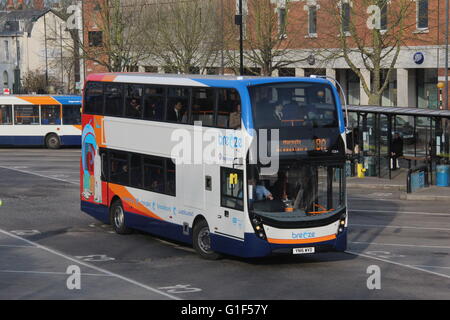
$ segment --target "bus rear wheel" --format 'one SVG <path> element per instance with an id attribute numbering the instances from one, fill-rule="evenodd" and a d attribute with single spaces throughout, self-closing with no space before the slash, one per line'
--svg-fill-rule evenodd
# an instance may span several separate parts
<path id="1" fill-rule="evenodd" d="M 110 222 L 114 230 L 117 234 L 131 234 L 133 230 L 125 226 L 125 212 L 122 205 L 121 201 L 117 199 L 112 204 L 110 208 Z"/>
<path id="2" fill-rule="evenodd" d="M 196 251 L 202 258 L 210 260 L 217 260 L 222 256 L 211 249 L 210 230 L 206 220 L 202 220 L 195 224 L 193 231 L 193 246 Z"/>
<path id="3" fill-rule="evenodd" d="M 55 134 L 53 133 L 46 136 L 45 141 L 46 147 L 50 149 L 58 149 L 61 147 L 61 143 L 59 137 Z"/>

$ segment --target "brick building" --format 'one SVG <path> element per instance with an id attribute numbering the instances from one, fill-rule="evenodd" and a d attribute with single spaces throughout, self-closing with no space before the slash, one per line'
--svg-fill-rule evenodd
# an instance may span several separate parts
<path id="1" fill-rule="evenodd" d="M 401 34 L 401 39 L 397 39 L 401 44 L 387 85 L 382 95 L 381 104 L 385 106 L 404 106 L 426 108 L 439 108 L 440 98 L 436 83 L 445 80 L 445 0 L 439 0 L 293 0 L 243 0 L 244 23 L 252 14 L 255 1 L 270 3 L 277 16 L 278 30 L 282 31 L 281 37 L 289 46 L 292 62 L 274 71 L 272 75 L 282 76 L 286 75 L 307 76 L 314 74 L 328 75 L 337 79 L 343 86 L 349 103 L 366 105 L 370 100 L 361 80 L 362 76 L 369 89 L 376 79 L 374 75 L 364 62 L 359 50 L 351 50 L 359 47 L 374 49 L 373 29 L 379 30 L 380 41 L 388 43 Z M 90 47 L 101 46 L 103 34 L 96 23 L 98 7 L 96 1 L 83 1 L 84 41 Z M 381 83 L 386 78 L 388 69 L 396 50 L 392 50 L 380 61 L 381 75 Z M 353 69 L 343 57 L 329 59 L 330 53 L 336 54 L 342 51 L 342 40 L 348 45 Z M 151 61 L 143 61 L 136 71 L 158 70 L 162 72 L 164 66 L 156 65 Z M 86 61 L 85 69 L 87 73 L 106 71 L 105 68 L 92 61 Z M 223 0 L 230 6 L 235 10 L 238 5 L 238 0 Z M 246 67 L 258 71 L 260 67 L 245 60 Z M 220 70 L 220 61 L 213 66 L 207 70 Z M 388 44 L 383 50 L 387 52 L 394 47 Z M 373 7 L 374 2 L 378 5 L 378 9 Z"/>

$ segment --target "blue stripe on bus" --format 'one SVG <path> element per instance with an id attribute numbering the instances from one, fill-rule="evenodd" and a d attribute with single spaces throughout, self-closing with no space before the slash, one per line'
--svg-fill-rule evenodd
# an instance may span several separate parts
<path id="1" fill-rule="evenodd" d="M 65 135 L 60 137 L 61 139 L 61 143 L 64 145 L 71 145 L 80 146 L 81 144 L 81 135 Z"/>
<path id="2" fill-rule="evenodd" d="M 44 137 L 42 136 L 0 136 L 0 145 L 43 145 L 44 143 Z"/>
<path id="3" fill-rule="evenodd" d="M 81 96 L 50 96 L 54 99 L 60 103 L 64 105 L 80 105 L 82 100 Z"/>
<path id="4" fill-rule="evenodd" d="M 274 251 L 286 249 L 287 250 L 294 248 L 328 246 L 333 248 L 337 251 L 346 251 L 347 227 L 343 232 L 338 235 L 336 239 L 318 243 L 300 244 L 272 244 L 259 238 L 253 233 L 245 233 L 244 237 L 245 241 L 234 239 L 229 237 L 211 233 L 211 245 L 213 250 L 223 253 L 247 258 L 256 257 L 261 257 L 269 255 Z M 131 228 L 139 230 L 155 235 L 189 244 L 192 244 L 192 228 L 188 235 L 183 234 L 183 230 L 181 225 L 144 216 L 128 212 L 125 212 L 126 225 Z M 109 212 L 108 207 L 102 205 L 81 201 L 81 210 L 104 223 L 109 223 Z"/>

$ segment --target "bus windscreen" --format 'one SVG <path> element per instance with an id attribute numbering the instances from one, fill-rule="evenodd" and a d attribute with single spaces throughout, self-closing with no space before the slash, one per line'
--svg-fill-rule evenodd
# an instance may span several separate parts
<path id="1" fill-rule="evenodd" d="M 268 128 L 266 129 L 289 127 L 332 128 L 338 127 L 338 123 L 337 110 L 334 98 L 330 85 L 320 83 L 298 82 L 290 82 L 286 83 L 272 83 L 268 85 L 264 85 L 249 87 L 252 104 L 255 128 Z"/>

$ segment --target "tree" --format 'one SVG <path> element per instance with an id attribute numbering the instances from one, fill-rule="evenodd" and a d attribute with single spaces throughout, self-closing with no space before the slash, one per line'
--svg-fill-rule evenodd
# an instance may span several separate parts
<path id="1" fill-rule="evenodd" d="M 244 41 L 244 56 L 246 67 L 253 66 L 259 68 L 262 75 L 271 76 L 273 71 L 288 65 L 305 60 L 294 56 L 292 41 L 294 37 L 288 35 L 289 26 L 288 22 L 289 0 L 283 0 L 278 1 L 270 0 L 244 0 L 243 5 Z M 239 32 L 238 27 L 234 25 L 234 21 L 233 16 L 237 13 L 238 9 L 233 5 L 228 5 L 227 12 L 224 36 L 228 63 L 233 69 L 238 70 L 236 49 L 239 48 Z"/>
<path id="2" fill-rule="evenodd" d="M 336 48 L 322 50 L 322 54 L 328 61 L 343 59 L 360 79 L 363 90 L 369 98 L 368 103 L 372 105 L 380 105 L 383 92 L 389 84 L 390 76 L 397 62 L 401 48 L 409 40 L 416 23 L 415 14 L 416 5 L 414 1 L 408 0 L 398 0 L 394 1 L 384 0 L 338 0 L 321 2 L 321 10 L 324 10 L 329 18 L 329 25 L 324 27 L 323 30 L 329 30 L 318 40 L 319 46 Z M 360 68 L 366 69 L 370 73 L 370 77 L 365 76 Z M 335 26 L 339 26 L 338 30 Z"/>
<path id="3" fill-rule="evenodd" d="M 193 69 L 201 69 L 213 65 L 218 56 L 220 40 L 220 35 L 218 15 L 218 9 L 216 5 L 216 1 L 210 0 L 192 0 L 190 1 L 154 1 L 153 16 L 147 26 L 146 38 L 149 43 L 152 42 L 153 56 L 155 58 L 170 71 L 184 73 L 192 73 Z"/>
<path id="4" fill-rule="evenodd" d="M 99 0 L 91 12 L 90 21 L 95 21 L 101 34 L 88 40 L 83 47 L 83 55 L 85 59 L 93 61 L 105 67 L 109 72 L 122 72 L 137 66 L 140 61 L 148 58 L 151 50 L 143 39 L 143 35 L 146 31 L 147 19 L 149 10 L 145 8 L 146 1 L 142 0 Z"/>
<path id="5" fill-rule="evenodd" d="M 26 73 L 23 78 L 22 89 L 23 93 L 32 93 L 43 94 L 50 93 L 50 91 L 56 91 L 61 90 L 60 83 L 55 77 L 51 76 L 48 77 L 48 83 L 47 81 L 45 71 L 41 70 L 34 70 Z"/>

